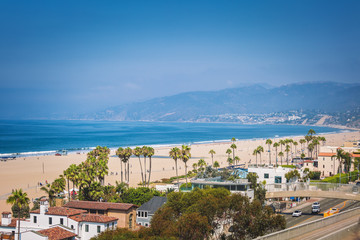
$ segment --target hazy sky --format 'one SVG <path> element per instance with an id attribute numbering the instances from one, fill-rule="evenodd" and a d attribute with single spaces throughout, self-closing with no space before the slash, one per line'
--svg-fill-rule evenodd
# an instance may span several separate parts
<path id="1" fill-rule="evenodd" d="M 275 85 L 306 81 L 360 82 L 360 1 L 301 0 L 267 1 L 197 1 L 175 0 L 167 1 L 153 0 L 135 1 L 27 1 L 1 0 L 0 8 L 0 118 L 13 118 L 48 115 L 54 113 L 80 113 L 128 102 L 196 90 L 213 90 L 260 82 Z"/>

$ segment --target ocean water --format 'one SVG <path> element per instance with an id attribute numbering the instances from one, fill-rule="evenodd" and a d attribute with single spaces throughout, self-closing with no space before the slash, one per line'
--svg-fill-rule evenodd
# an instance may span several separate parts
<path id="1" fill-rule="evenodd" d="M 219 141 L 229 141 L 233 136 L 237 139 L 272 138 L 276 137 L 305 135 L 310 128 L 314 129 L 318 133 L 340 132 L 340 129 L 325 127 L 293 126 L 291 125 L 246 125 L 226 123 L 200 123 L 160 122 L 125 122 L 103 121 L 73 121 L 51 120 L 24 120 L 18 121 L 0 120 L 0 156 L 4 156 L 8 154 L 19 153 L 26 155 L 49 154 L 57 150 L 62 150 L 77 151 L 90 149 L 99 145 L 111 148 L 148 145 L 156 146 L 161 145 L 184 144 L 189 144 Z"/>

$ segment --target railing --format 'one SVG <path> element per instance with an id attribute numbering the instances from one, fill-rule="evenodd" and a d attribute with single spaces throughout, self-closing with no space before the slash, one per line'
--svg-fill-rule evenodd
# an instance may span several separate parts
<path id="1" fill-rule="evenodd" d="M 360 188 L 354 185 L 349 184 L 329 183 L 317 183 L 299 182 L 295 183 L 266 184 L 265 189 L 269 192 L 293 191 L 324 191 L 331 192 L 333 191 L 347 193 L 358 193 L 360 189 Z"/>

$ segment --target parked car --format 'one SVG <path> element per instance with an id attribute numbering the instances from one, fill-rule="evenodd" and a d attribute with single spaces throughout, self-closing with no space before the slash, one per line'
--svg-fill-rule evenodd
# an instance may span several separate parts
<path id="1" fill-rule="evenodd" d="M 312 208 L 316 207 L 320 207 L 320 203 L 319 202 L 315 202 L 312 204 Z"/>
<path id="2" fill-rule="evenodd" d="M 292 216 L 294 217 L 298 217 L 302 215 L 302 212 L 299 210 L 297 210 L 293 212 Z"/>
<path id="3" fill-rule="evenodd" d="M 317 214 L 321 212 L 320 206 L 315 206 L 313 207 L 312 208 L 312 212 L 313 214 Z"/>
<path id="4" fill-rule="evenodd" d="M 359 186 L 360 188 L 360 182 L 359 180 L 356 184 L 356 186 Z"/>

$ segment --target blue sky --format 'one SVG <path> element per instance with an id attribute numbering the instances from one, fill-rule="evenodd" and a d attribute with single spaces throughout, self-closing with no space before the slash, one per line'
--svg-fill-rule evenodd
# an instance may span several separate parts
<path id="1" fill-rule="evenodd" d="M 55 113 L 61 115 L 94 111 L 119 104 L 189 91 L 214 90 L 256 83 L 264 83 L 275 86 L 294 82 L 319 81 L 330 81 L 356 83 L 360 82 L 360 1 L 301 0 L 295 1 L 160 1 L 11 1 L 1 0 L 0 5 L 0 98 L 1 118 L 14 118 L 50 116 Z"/>

